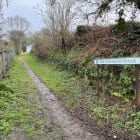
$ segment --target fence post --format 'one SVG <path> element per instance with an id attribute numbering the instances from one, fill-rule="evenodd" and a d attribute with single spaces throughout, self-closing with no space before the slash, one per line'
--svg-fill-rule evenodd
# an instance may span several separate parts
<path id="1" fill-rule="evenodd" d="M 9 69 L 12 62 L 15 56 L 14 50 L 9 50 L 8 47 L 6 51 L 5 48 L 6 47 L 1 47 L 1 41 L 0 43 L 0 79 L 4 77 L 6 75 L 6 71 Z"/>
<path id="2" fill-rule="evenodd" d="M 2 45 L 2 65 L 3 65 L 3 70 L 2 71 L 3 78 L 5 76 L 5 51 L 1 42 L 1 45 Z M 2 42 L 2 41 L 1 41 Z"/>

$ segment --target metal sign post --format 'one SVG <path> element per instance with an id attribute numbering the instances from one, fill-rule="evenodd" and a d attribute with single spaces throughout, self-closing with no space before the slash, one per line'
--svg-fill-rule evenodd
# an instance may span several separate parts
<path id="1" fill-rule="evenodd" d="M 136 85 L 136 89 L 135 87 L 136 93 L 136 110 L 139 111 L 140 109 L 140 57 L 127 57 L 125 58 L 112 58 L 102 59 L 98 59 L 94 60 L 94 64 L 99 65 L 135 65 L 135 71 Z"/>

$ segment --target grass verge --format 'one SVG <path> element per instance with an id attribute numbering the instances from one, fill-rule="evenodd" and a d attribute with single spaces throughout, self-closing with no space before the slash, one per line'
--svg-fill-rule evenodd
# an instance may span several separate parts
<path id="1" fill-rule="evenodd" d="M 24 57 L 25 60 L 35 73 L 40 77 L 43 82 L 45 82 L 50 89 L 57 94 L 57 95 L 63 102 L 66 108 L 72 113 L 81 119 L 87 124 L 94 125 L 105 128 L 105 131 L 110 125 L 111 127 L 112 128 L 109 127 L 109 131 L 115 131 L 117 130 L 130 131 L 138 135 L 140 135 L 140 121 L 139 123 L 140 112 L 135 112 L 135 111 L 132 107 L 129 111 L 128 109 L 124 111 L 122 107 L 119 104 L 115 103 L 114 105 L 105 107 L 106 104 L 104 98 L 100 97 L 99 101 L 98 98 L 93 90 L 88 86 L 86 84 L 83 79 L 80 79 L 80 78 L 73 75 L 72 73 L 58 69 L 56 65 L 53 63 L 43 62 L 32 56 L 26 55 Z M 109 102 L 111 102 L 110 99 Z"/>
<path id="2" fill-rule="evenodd" d="M 41 139 L 46 139 L 50 140 L 54 139 L 58 139 L 58 140 L 62 138 L 62 134 L 61 129 L 57 124 L 55 124 L 47 112 L 40 99 L 39 98 L 38 91 L 34 84 L 30 78 L 23 65 L 19 59 L 19 57 L 17 57 L 14 62 L 5 79 L 1 81 L 0 82 L 0 139 L 2 139 L 7 140 L 5 139 L 17 140 L 21 138 L 28 140 L 32 139 L 36 140 Z"/>

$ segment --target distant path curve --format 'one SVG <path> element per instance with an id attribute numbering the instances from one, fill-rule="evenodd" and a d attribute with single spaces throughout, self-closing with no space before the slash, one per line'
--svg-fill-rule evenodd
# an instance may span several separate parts
<path id="1" fill-rule="evenodd" d="M 68 114 L 66 110 L 60 105 L 58 100 L 54 95 L 53 93 L 49 91 L 49 90 L 44 83 L 42 83 L 38 77 L 35 74 L 29 67 L 23 59 L 21 59 L 28 73 L 39 90 L 41 94 L 41 97 L 42 101 L 47 109 L 49 110 L 50 114 L 53 118 L 53 120 L 60 124 L 62 128 L 64 136 L 63 140 L 106 140 L 103 138 L 99 137 L 95 134 L 92 134 L 85 129 L 81 124 L 83 124 L 78 121 Z"/>

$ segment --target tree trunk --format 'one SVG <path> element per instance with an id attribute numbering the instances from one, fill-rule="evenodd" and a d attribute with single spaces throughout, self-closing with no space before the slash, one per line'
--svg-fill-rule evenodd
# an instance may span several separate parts
<path id="1" fill-rule="evenodd" d="M 65 44 L 66 46 L 65 42 L 65 38 L 63 36 L 62 39 L 62 45 L 61 43 L 62 47 L 62 50 L 65 54 L 66 52 L 66 48 Z"/>

